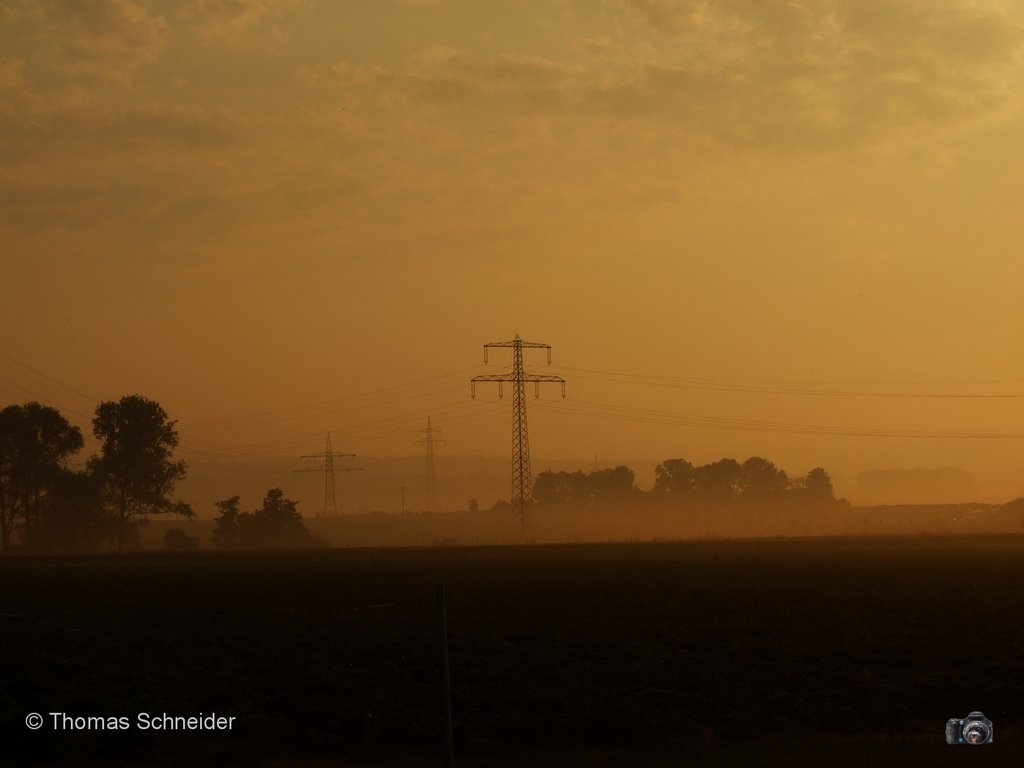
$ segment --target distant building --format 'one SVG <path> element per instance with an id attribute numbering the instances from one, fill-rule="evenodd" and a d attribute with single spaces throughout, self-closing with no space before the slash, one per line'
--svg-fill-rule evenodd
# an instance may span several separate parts
<path id="1" fill-rule="evenodd" d="M 978 493 L 977 482 L 973 475 L 963 470 L 948 468 L 897 470 L 874 470 L 862 472 L 857 479 L 857 491 L 855 501 L 858 505 L 925 504 L 957 504 L 976 501 Z"/>

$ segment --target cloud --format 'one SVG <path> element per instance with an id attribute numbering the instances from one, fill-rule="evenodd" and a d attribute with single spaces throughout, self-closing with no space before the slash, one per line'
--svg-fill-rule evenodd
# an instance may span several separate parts
<path id="1" fill-rule="evenodd" d="M 607 56 L 617 49 L 617 46 L 609 36 L 602 35 L 597 36 L 577 38 L 572 41 L 572 46 L 576 49 L 590 56 L 599 58 Z"/>
<path id="2" fill-rule="evenodd" d="M 21 60 L 15 60 L 4 58 L 0 58 L 0 89 L 13 88 L 21 85 L 24 81 L 22 72 L 24 67 L 24 62 Z"/>
<path id="3" fill-rule="evenodd" d="M 256 28 L 266 19 L 279 16 L 296 9 L 310 6 L 308 0 L 188 0 L 179 10 L 180 17 L 194 32 L 201 39 L 207 42 L 220 42 L 236 39 Z"/>
<path id="4" fill-rule="evenodd" d="M 165 150 L 169 148 L 189 154 L 211 149 L 223 149 L 243 143 L 238 120 L 228 114 L 203 109 L 152 105 L 99 109 L 95 95 L 80 88 L 68 87 L 58 92 L 43 94 L 25 92 L 10 100 L 0 112 L 0 166 L 23 162 L 30 163 L 41 156 L 112 157 L 142 149 Z"/>
<path id="5" fill-rule="evenodd" d="M 512 108 L 532 112 L 538 109 L 560 108 L 584 76 L 586 71 L 578 65 L 534 56 L 508 53 L 481 60 L 471 58 L 459 50 L 447 47 L 428 47 L 407 58 L 403 68 L 366 67 L 340 70 L 335 64 L 334 71 L 344 71 L 350 85 L 360 85 L 374 89 L 382 102 L 393 102 L 395 98 L 439 105 L 457 105 L 500 104 L 503 109 Z"/>
<path id="6" fill-rule="evenodd" d="M 20 14 L 16 22 L 30 29 L 41 42 L 50 65 L 68 74 L 115 81 L 128 81 L 139 67 L 156 59 L 166 44 L 169 32 L 167 21 L 143 4 L 129 0 L 46 0 Z"/>
<path id="7" fill-rule="evenodd" d="M 1024 9 L 968 0 L 717 0 L 618 0 L 631 16 L 659 34 L 649 43 L 629 32 L 570 40 L 564 59 L 545 58 L 510 52 L 482 58 L 447 46 L 427 46 L 393 67 L 340 66 L 309 68 L 296 73 L 304 82 L 345 87 L 347 100 L 359 94 L 391 110 L 414 109 L 416 104 L 443 109 L 481 109 L 491 116 L 604 121 L 662 131 L 705 143 L 783 151 L 836 149 L 901 142 L 996 116 L 1014 105 L 1024 49 Z"/>
<path id="8" fill-rule="evenodd" d="M 814 3 L 780 0 L 625 0 L 632 11 L 668 39 L 679 53 L 668 60 L 647 63 L 631 81 L 591 92 L 585 99 L 588 108 L 626 118 L 665 119 L 696 130 L 715 131 L 729 140 L 760 142 L 777 147 L 820 146 L 861 142 L 902 129 L 927 130 L 991 115 L 1007 102 L 1020 71 L 1024 18 L 1018 10 L 963 0 L 824 0 Z"/>

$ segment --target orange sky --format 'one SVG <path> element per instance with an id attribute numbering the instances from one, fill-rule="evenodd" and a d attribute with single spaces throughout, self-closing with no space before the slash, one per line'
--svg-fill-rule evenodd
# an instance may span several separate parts
<path id="1" fill-rule="evenodd" d="M 659 0 L 380 0 L 371 3 L 300 0 L 72 1 L 0 0 L 0 262 L 2 269 L 0 401 L 52 401 L 84 428 L 95 401 L 137 392 L 159 400 L 179 422 L 185 458 L 281 458 L 317 450 L 329 428 L 339 449 L 366 455 L 407 454 L 427 414 L 445 431 L 447 453 L 503 455 L 510 449 L 509 416 L 489 389 L 470 402 L 468 377 L 480 372 L 481 344 L 516 335 L 554 345 L 554 372 L 569 380 L 569 401 L 551 390 L 529 414 L 534 457 L 563 458 L 768 457 L 795 475 L 819 463 L 842 477 L 870 468 L 952 466 L 975 472 L 987 499 L 1024 494 L 1024 439 L 897 437 L 901 432 L 1024 434 L 1024 397 L 883 397 L 879 394 L 1024 395 L 1020 290 L 1024 282 L 1024 131 L 1021 102 L 1024 6 L 992 0 L 823 0 L 819 2 Z M 823 434 L 869 428 L 882 436 Z M 641 374 L 639 382 L 587 370 Z"/>

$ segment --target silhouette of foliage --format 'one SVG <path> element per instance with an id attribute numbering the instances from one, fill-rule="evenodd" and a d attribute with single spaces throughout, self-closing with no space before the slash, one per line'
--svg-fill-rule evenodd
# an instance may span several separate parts
<path id="1" fill-rule="evenodd" d="M 753 501 L 773 501 L 780 500 L 790 488 L 789 479 L 784 471 L 780 470 L 771 462 L 761 457 L 751 457 L 740 466 L 738 481 L 738 492 L 743 499 Z"/>
<path id="2" fill-rule="evenodd" d="M 221 513 L 216 520 L 212 536 L 214 546 L 223 549 L 243 549 L 288 548 L 319 546 L 324 544 L 309 531 L 302 520 L 295 501 L 285 498 L 282 489 L 272 488 L 267 493 L 260 508 L 251 512 L 239 512 L 239 497 L 235 496 L 216 504 Z"/>
<path id="3" fill-rule="evenodd" d="M 811 471 L 806 478 L 791 480 L 784 471 L 763 457 L 751 457 L 742 464 L 728 457 L 699 467 L 681 458 L 666 460 L 656 466 L 654 486 L 644 495 L 636 489 L 634 472 L 626 466 L 599 470 L 586 474 L 582 472 L 548 471 L 539 473 L 535 478 L 534 499 L 538 504 L 571 507 L 614 505 L 644 496 L 655 501 L 704 505 L 727 505 L 739 501 L 760 505 L 780 503 L 797 498 L 817 502 L 834 501 L 831 481 L 826 472 L 819 467 Z"/>
<path id="4" fill-rule="evenodd" d="M 655 482 L 651 492 L 652 497 L 665 500 L 692 500 L 701 502 L 724 503 L 741 500 L 762 505 L 794 501 L 822 504 L 836 503 L 831 478 L 823 468 L 815 467 L 805 477 L 791 479 L 771 462 L 761 457 L 751 457 L 741 464 L 732 459 L 723 459 L 711 464 L 696 467 L 683 459 L 666 460 L 655 467 Z"/>
<path id="5" fill-rule="evenodd" d="M 160 405 L 139 395 L 129 395 L 116 402 L 103 402 L 97 407 L 92 431 L 101 444 L 101 454 L 89 460 L 88 467 L 100 483 L 103 504 L 114 520 L 117 550 L 121 550 L 129 543 L 136 525 L 148 520 L 148 514 L 173 513 L 190 517 L 194 514 L 188 504 L 172 502 L 169 497 L 178 481 L 185 477 L 187 468 L 184 462 L 171 460 L 178 443 L 178 435 L 171 420 Z"/>
<path id="6" fill-rule="evenodd" d="M 817 502 L 822 501 L 834 501 L 835 497 L 833 485 L 830 477 L 826 471 L 820 467 L 816 467 L 809 472 L 804 480 L 804 488 L 805 494 L 808 500 Z"/>
<path id="7" fill-rule="evenodd" d="M 582 472 L 560 472 L 547 471 L 537 474 L 534 483 L 534 499 L 537 503 L 546 504 L 575 505 L 585 504 L 589 502 L 590 492 L 586 475 Z"/>
<path id="8" fill-rule="evenodd" d="M 695 488 L 695 468 L 691 463 L 683 459 L 669 459 L 658 465 L 655 469 L 655 482 L 652 492 L 655 496 L 682 498 L 692 496 Z"/>
<path id="9" fill-rule="evenodd" d="M 61 472 L 67 458 L 81 449 L 84 444 L 80 430 L 70 424 L 56 409 L 33 402 L 22 405 L 9 405 L 0 412 L 0 548 L 9 549 L 15 524 L 20 519 L 26 532 L 37 524 L 44 500 Z"/>
<path id="10" fill-rule="evenodd" d="M 43 503 L 38 521 L 26 531 L 26 545 L 33 550 L 53 552 L 87 552 L 99 550 L 111 537 L 113 530 L 110 517 L 104 513 L 100 499 L 100 487 L 94 476 L 88 473 L 61 470 L 54 480 L 53 484 Z"/>
<path id="11" fill-rule="evenodd" d="M 626 500 L 636 492 L 634 471 L 625 466 L 619 466 L 612 469 L 602 469 L 590 473 L 587 478 L 590 493 L 595 503 L 612 502 L 620 502 Z"/>
<path id="12" fill-rule="evenodd" d="M 620 466 L 613 469 L 603 469 L 586 474 L 581 471 L 571 472 L 559 472 L 547 471 L 539 473 L 535 479 L 534 488 L 534 499 L 537 503 L 579 507 L 622 502 L 637 493 L 634 472 L 626 466 Z"/>
<path id="13" fill-rule="evenodd" d="M 695 494 L 701 501 L 715 503 L 725 503 L 733 500 L 738 494 L 742 483 L 741 479 L 742 469 L 740 464 L 733 459 L 724 458 L 716 462 L 694 468 L 694 486 Z"/>
<path id="14" fill-rule="evenodd" d="M 220 514 L 216 519 L 212 535 L 212 542 L 215 547 L 221 549 L 236 549 L 241 547 L 239 528 L 239 507 L 240 497 L 236 495 L 228 499 L 216 502 L 216 506 L 220 510 Z"/>

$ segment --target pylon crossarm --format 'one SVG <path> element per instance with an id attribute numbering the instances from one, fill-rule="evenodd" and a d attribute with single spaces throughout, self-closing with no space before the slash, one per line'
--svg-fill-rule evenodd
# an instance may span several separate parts
<path id="1" fill-rule="evenodd" d="M 365 469 L 361 467 L 333 467 L 330 471 L 336 472 L 341 471 L 362 471 Z M 329 470 L 322 468 L 314 468 L 310 469 L 300 469 L 292 470 L 295 472 L 311 472 L 322 473 Z"/>
<path id="2" fill-rule="evenodd" d="M 525 375 L 523 381 L 534 382 L 535 398 L 540 398 L 540 383 L 560 383 L 562 390 L 562 398 L 566 398 L 566 384 L 565 380 L 557 376 Z"/>
<path id="3" fill-rule="evenodd" d="M 538 348 L 550 350 L 551 346 L 547 344 L 531 342 L 515 339 L 510 341 L 488 343 L 484 345 L 485 355 L 488 348 L 506 348 L 518 346 L 525 348 Z"/>

